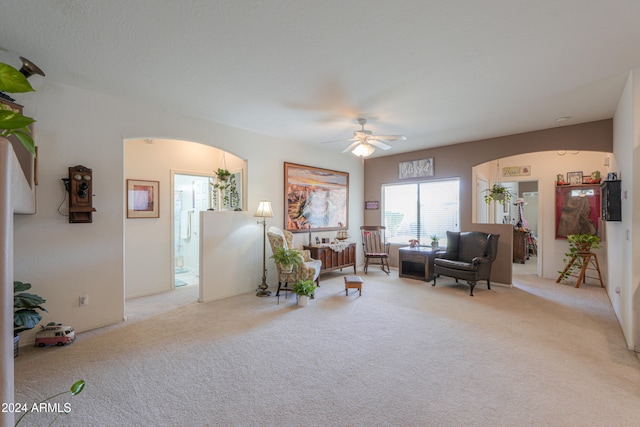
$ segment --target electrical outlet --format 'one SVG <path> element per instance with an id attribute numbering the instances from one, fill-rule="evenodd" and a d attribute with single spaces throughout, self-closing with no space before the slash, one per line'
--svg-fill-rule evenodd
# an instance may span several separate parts
<path id="1" fill-rule="evenodd" d="M 89 302 L 88 295 L 84 295 L 79 297 L 79 306 L 88 306 L 89 304 Z"/>

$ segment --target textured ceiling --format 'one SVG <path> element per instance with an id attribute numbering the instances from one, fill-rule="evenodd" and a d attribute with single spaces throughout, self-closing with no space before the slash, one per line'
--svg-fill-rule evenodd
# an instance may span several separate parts
<path id="1" fill-rule="evenodd" d="M 46 79 L 124 98 L 271 136 L 340 152 L 348 142 L 320 143 L 350 138 L 358 128 L 357 117 L 368 118 L 367 128 L 378 134 L 405 134 L 409 140 L 394 142 L 391 150 L 378 154 L 389 154 L 612 117 L 629 71 L 640 66 L 640 0 L 495 0 L 417 1 L 281 0 L 264 1 L 230 0 L 82 0 L 0 0 L 0 48 L 19 66 L 17 55 L 28 57 L 46 72 Z M 554 120 L 562 116 L 572 117 L 561 125 Z"/>

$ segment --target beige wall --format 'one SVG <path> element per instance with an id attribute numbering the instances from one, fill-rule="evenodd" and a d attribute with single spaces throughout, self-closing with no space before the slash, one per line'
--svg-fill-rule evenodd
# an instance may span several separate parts
<path id="1" fill-rule="evenodd" d="M 605 120 L 570 126 L 549 129 L 459 144 L 365 160 L 365 183 L 364 192 L 365 200 L 381 200 L 381 184 L 401 182 L 398 178 L 398 162 L 434 157 L 435 179 L 457 177 L 461 179 L 460 209 L 461 213 L 461 229 L 469 229 L 472 222 L 472 167 L 488 161 L 514 155 L 535 152 L 560 150 L 612 152 L 613 146 L 612 137 L 612 119 Z M 380 225 L 380 211 L 365 211 L 364 220 L 366 225 Z"/>

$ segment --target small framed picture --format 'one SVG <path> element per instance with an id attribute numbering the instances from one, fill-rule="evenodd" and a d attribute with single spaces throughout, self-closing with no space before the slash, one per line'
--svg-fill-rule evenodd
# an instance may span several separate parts
<path id="1" fill-rule="evenodd" d="M 127 179 L 127 218 L 159 218 L 159 181 L 152 181 Z"/>
<path id="2" fill-rule="evenodd" d="M 567 175 L 567 183 L 570 185 L 581 185 L 583 182 L 583 175 L 581 171 L 579 172 L 568 172 Z"/>
<path id="3" fill-rule="evenodd" d="M 368 210 L 375 210 L 379 209 L 379 201 L 365 201 L 365 209 Z"/>

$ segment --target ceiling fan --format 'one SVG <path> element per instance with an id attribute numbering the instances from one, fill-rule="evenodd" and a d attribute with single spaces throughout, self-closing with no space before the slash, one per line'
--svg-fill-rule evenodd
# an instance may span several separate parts
<path id="1" fill-rule="evenodd" d="M 386 144 L 393 141 L 406 140 L 406 136 L 402 135 L 372 135 L 371 130 L 365 130 L 364 126 L 367 122 L 367 120 L 363 118 L 358 118 L 358 123 L 362 126 L 361 130 L 354 131 L 354 138 L 349 139 L 348 141 L 354 141 L 342 152 L 345 153 L 350 151 L 355 155 L 359 157 L 367 157 L 375 152 L 375 148 L 379 148 L 386 151 L 392 147 Z"/>

